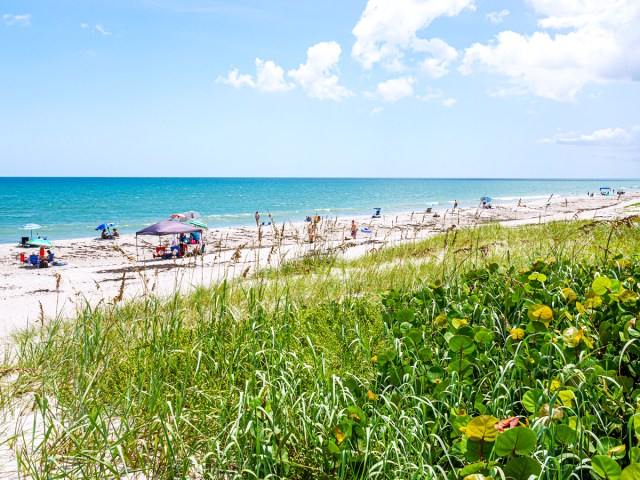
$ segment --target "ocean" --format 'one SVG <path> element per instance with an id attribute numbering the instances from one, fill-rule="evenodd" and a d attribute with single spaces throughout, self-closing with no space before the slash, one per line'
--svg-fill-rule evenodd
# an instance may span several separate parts
<path id="1" fill-rule="evenodd" d="M 562 197 L 596 191 L 602 186 L 631 191 L 640 190 L 640 180 L 620 179 L 550 180 L 520 179 L 412 179 L 348 178 L 21 178 L 0 177 L 0 243 L 13 243 L 29 233 L 19 229 L 23 224 L 36 223 L 44 227 L 33 232 L 48 236 L 49 240 L 92 237 L 98 235 L 94 228 L 102 222 L 117 222 L 121 233 L 133 233 L 147 225 L 168 218 L 172 214 L 191 210 L 199 212 L 210 228 L 249 225 L 253 224 L 256 210 L 260 212 L 264 221 L 270 213 L 276 222 L 301 221 L 308 215 L 335 216 L 344 217 L 372 214 L 374 206 L 382 209 L 382 214 L 421 211 L 430 206 L 435 210 L 451 208 L 455 199 L 461 207 L 478 205 L 481 196 L 490 196 L 495 204 L 541 198 Z"/>

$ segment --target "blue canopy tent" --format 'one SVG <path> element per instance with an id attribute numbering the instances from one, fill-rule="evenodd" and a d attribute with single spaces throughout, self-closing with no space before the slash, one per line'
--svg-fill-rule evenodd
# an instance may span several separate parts
<path id="1" fill-rule="evenodd" d="M 611 188 L 609 187 L 603 186 L 605 187 L 600 187 L 600 194 L 604 196 L 609 195 L 611 192 Z"/>

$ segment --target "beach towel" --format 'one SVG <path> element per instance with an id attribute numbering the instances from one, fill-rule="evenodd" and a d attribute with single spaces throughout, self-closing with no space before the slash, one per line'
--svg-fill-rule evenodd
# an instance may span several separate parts
<path id="1" fill-rule="evenodd" d="M 372 233 L 372 230 L 371 230 L 367 228 L 361 228 L 360 232 L 361 231 L 363 233 Z"/>

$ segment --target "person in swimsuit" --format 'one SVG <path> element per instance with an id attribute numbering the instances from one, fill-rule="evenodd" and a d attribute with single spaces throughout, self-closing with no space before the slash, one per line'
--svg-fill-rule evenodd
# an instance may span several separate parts
<path id="1" fill-rule="evenodd" d="M 256 211 L 255 216 L 256 226 L 259 227 L 260 217 L 260 215 L 258 211 Z"/>
<path id="2" fill-rule="evenodd" d="M 357 234 L 357 227 L 355 221 L 356 220 L 352 220 L 351 227 L 351 236 L 355 241 Z"/>

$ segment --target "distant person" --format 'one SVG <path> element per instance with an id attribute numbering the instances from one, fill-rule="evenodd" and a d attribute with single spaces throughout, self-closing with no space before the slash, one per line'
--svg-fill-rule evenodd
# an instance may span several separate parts
<path id="1" fill-rule="evenodd" d="M 453 208 L 454 210 L 458 208 L 458 203 L 457 199 L 453 201 L 455 202 L 454 203 Z"/>
<path id="2" fill-rule="evenodd" d="M 101 238 L 104 239 L 108 239 L 109 237 L 107 233 L 106 229 L 103 229 L 101 234 Z"/>
<path id="3" fill-rule="evenodd" d="M 487 208 L 487 202 L 486 198 L 483 198 L 482 201 L 482 208 Z"/>
<path id="4" fill-rule="evenodd" d="M 117 229 L 115 227 L 113 230 L 113 237 L 115 238 L 119 238 L 120 236 L 120 235 Z"/>
<path id="5" fill-rule="evenodd" d="M 357 227 L 355 221 L 356 220 L 352 220 L 351 227 L 351 238 L 355 240 L 357 235 Z"/>
<path id="6" fill-rule="evenodd" d="M 258 211 L 256 211 L 255 216 L 256 226 L 259 227 L 260 225 L 260 215 Z"/>

